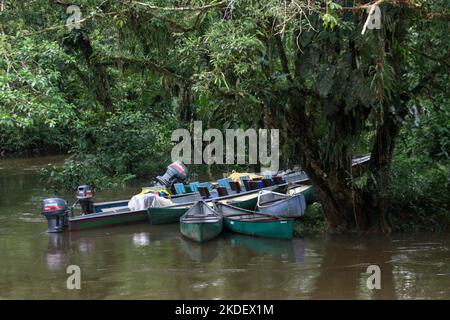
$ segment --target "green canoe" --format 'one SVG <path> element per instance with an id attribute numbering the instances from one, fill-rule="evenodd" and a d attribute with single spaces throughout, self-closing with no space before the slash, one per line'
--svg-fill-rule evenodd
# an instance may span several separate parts
<path id="1" fill-rule="evenodd" d="M 157 225 L 175 223 L 179 222 L 181 216 L 185 214 L 190 208 L 190 206 L 181 206 L 179 207 L 155 207 L 147 209 L 147 213 L 149 222 L 153 225 Z"/>
<path id="2" fill-rule="evenodd" d="M 309 205 L 317 201 L 317 196 L 315 188 L 311 185 L 299 184 L 301 185 L 293 185 L 295 186 L 289 188 L 287 192 L 287 194 L 292 195 L 299 194 L 303 194 L 305 198 L 306 204 Z"/>
<path id="3" fill-rule="evenodd" d="M 293 233 L 293 222 L 292 220 L 280 218 L 232 206 L 222 203 L 217 203 L 216 206 L 218 212 L 222 214 L 224 221 L 224 227 L 234 232 L 249 235 L 272 238 L 287 239 L 292 239 Z"/>
<path id="4" fill-rule="evenodd" d="M 245 200 L 237 200 L 233 201 L 225 202 L 224 203 L 236 206 L 237 207 L 250 210 L 255 208 L 257 203 L 257 195 L 253 195 L 252 197 Z"/>
<path id="5" fill-rule="evenodd" d="M 218 236 L 222 232 L 223 224 L 223 220 L 221 216 L 206 203 L 203 201 L 199 201 L 180 218 L 180 232 L 186 237 L 197 242 L 204 242 L 212 239 Z"/>
<path id="6" fill-rule="evenodd" d="M 187 212 L 193 205 L 192 203 L 189 204 L 177 205 L 166 207 L 153 207 L 147 209 L 147 213 L 150 224 L 155 225 L 175 223 L 179 222 L 181 216 Z M 232 197 L 225 197 L 222 199 L 212 199 L 212 201 L 216 201 L 221 202 L 245 209 L 254 209 L 256 205 L 258 196 L 258 190 L 249 193 L 237 194 Z"/>
<path id="7" fill-rule="evenodd" d="M 227 200 L 220 200 L 216 202 L 220 203 L 223 203 L 244 209 L 253 210 L 256 206 L 258 197 L 258 193 L 254 193 L 250 194 L 239 196 L 235 198 Z"/>

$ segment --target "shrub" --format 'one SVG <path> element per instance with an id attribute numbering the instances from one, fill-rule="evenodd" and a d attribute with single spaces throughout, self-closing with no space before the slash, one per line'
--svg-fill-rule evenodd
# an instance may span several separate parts
<path id="1" fill-rule="evenodd" d="M 65 162 L 61 168 L 50 166 L 42 171 L 42 175 L 47 187 L 55 190 L 66 189 L 72 189 L 81 184 L 90 184 L 98 188 L 110 188 L 120 185 L 133 178 L 138 177 L 154 176 L 156 172 L 160 173 L 171 159 L 167 159 L 168 149 L 171 145 L 170 138 L 160 132 L 171 132 L 166 128 L 160 129 L 141 112 L 126 111 L 114 114 L 103 123 L 91 128 L 85 129 L 84 136 L 79 139 L 77 146 L 71 151 L 76 155 Z"/>
<path id="2" fill-rule="evenodd" d="M 315 202 L 307 207 L 306 211 L 304 216 L 295 221 L 294 226 L 294 234 L 298 236 L 304 236 L 308 234 L 320 233 L 324 233 L 326 230 L 326 222 L 325 217 L 322 206 L 319 202 Z"/>
<path id="3" fill-rule="evenodd" d="M 438 163 L 429 163 L 420 161 L 416 158 L 401 158 L 394 161 L 389 177 L 387 188 L 383 191 L 381 196 L 387 200 L 390 205 L 388 219 L 394 231 L 419 231 L 423 230 L 438 231 L 444 231 L 449 229 L 450 225 L 450 213 L 449 209 L 450 201 L 450 170 L 448 164 Z"/>

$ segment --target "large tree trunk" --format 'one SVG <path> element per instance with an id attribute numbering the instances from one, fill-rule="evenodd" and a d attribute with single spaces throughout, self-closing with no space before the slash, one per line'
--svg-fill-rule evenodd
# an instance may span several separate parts
<path id="1" fill-rule="evenodd" d="M 394 115 L 388 112 L 384 113 L 382 124 L 378 126 L 373 144 L 370 164 L 358 170 L 352 166 L 352 160 L 351 149 L 344 145 L 338 151 L 336 155 L 323 158 L 320 144 L 314 134 L 313 119 L 306 112 L 301 99 L 297 98 L 297 107 L 292 118 L 294 124 L 290 127 L 299 127 L 300 131 L 297 132 L 298 149 L 301 150 L 300 161 L 303 168 L 310 178 L 317 191 L 319 200 L 323 207 L 328 224 L 328 231 L 333 232 L 352 232 L 389 233 L 390 229 L 386 221 L 386 205 L 379 197 L 379 192 L 383 185 L 383 172 L 390 164 L 395 143 L 395 139 L 399 131 L 398 123 Z M 366 173 L 368 177 L 366 185 L 358 188 L 353 181 L 362 173 Z M 338 126 L 339 122 L 336 118 L 336 139 L 340 138 L 346 125 Z M 371 178 L 375 178 L 376 182 Z"/>
<path id="2" fill-rule="evenodd" d="M 320 160 L 318 143 L 314 138 L 311 127 L 305 123 L 309 123 L 304 112 L 299 111 L 298 123 L 304 123 L 299 140 L 299 147 L 302 151 L 300 159 L 303 168 L 309 176 L 317 191 L 319 200 L 323 207 L 328 223 L 329 232 L 348 232 L 357 231 L 375 233 L 390 233 L 390 228 L 386 221 L 386 214 L 387 206 L 379 196 L 379 191 L 383 188 L 385 171 L 388 167 L 391 161 L 395 143 L 395 138 L 398 134 L 399 127 L 393 115 L 386 114 L 382 125 L 378 126 L 373 145 L 370 164 L 362 168 L 356 168 L 351 165 L 351 155 L 347 148 L 343 150 L 338 159 L 327 159 L 325 166 Z M 366 173 L 368 177 L 366 186 L 357 187 L 353 181 L 362 173 Z M 376 182 L 371 178 L 375 178 Z"/>
<path id="3" fill-rule="evenodd" d="M 338 179 L 334 176 L 328 176 L 324 178 L 319 177 L 311 166 L 305 165 L 306 171 L 311 178 L 312 182 L 315 187 L 318 194 L 318 198 L 323 207 L 324 213 L 327 219 L 329 232 L 357 232 L 380 233 L 390 233 L 390 228 L 386 221 L 386 207 L 383 201 L 379 201 L 377 197 L 369 186 L 359 189 L 351 183 L 347 183 L 347 180 L 342 180 Z M 341 175 L 349 172 L 348 168 L 337 168 Z M 352 179 L 349 175 L 348 179 Z"/>
<path id="4" fill-rule="evenodd" d="M 292 112 L 290 126 L 297 142 L 300 153 L 300 163 L 310 178 L 317 191 L 319 200 L 322 204 L 330 232 L 352 232 L 389 233 L 390 229 L 386 221 L 386 205 L 379 196 L 379 192 L 383 186 L 383 174 L 390 164 L 399 128 L 397 119 L 399 113 L 394 114 L 390 110 L 399 110 L 404 105 L 404 101 L 394 94 L 390 98 L 382 99 L 367 89 L 367 95 L 373 97 L 383 110 L 378 112 L 372 103 L 355 99 L 351 101 L 341 94 L 342 90 L 350 91 L 355 82 L 361 81 L 364 74 L 367 78 L 367 71 L 359 70 L 357 60 L 360 53 L 353 42 L 342 42 L 323 41 L 320 53 L 316 52 L 314 47 L 295 48 L 294 65 L 295 80 L 302 84 L 304 71 L 301 66 L 307 66 L 307 58 L 320 54 L 319 62 L 335 71 L 327 73 L 316 68 L 316 78 L 325 77 L 333 84 L 325 89 L 326 86 L 309 88 L 304 86 L 299 86 L 292 90 L 291 99 Z M 364 171 L 366 178 L 366 184 L 357 186 L 354 181 L 357 175 L 352 166 L 352 142 L 363 133 L 370 114 L 377 120 L 377 126 L 371 150 L 371 162 Z M 336 65 L 351 67 L 351 71 L 344 73 L 332 67 Z M 374 63 L 377 67 L 377 73 L 384 68 L 378 57 Z M 395 76 L 399 77 L 401 72 L 395 69 Z M 348 112 L 349 102 L 353 112 Z M 301 34 L 294 34 L 294 41 Z M 342 36 L 336 30 L 336 37 Z M 283 45 L 278 43 L 281 50 Z M 378 43 L 374 48 L 379 49 Z M 344 56 L 342 52 L 349 53 Z"/>

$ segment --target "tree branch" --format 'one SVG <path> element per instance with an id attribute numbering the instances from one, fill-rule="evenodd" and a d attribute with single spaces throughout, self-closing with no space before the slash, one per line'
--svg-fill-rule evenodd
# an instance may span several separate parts
<path id="1" fill-rule="evenodd" d="M 409 48 L 413 51 L 426 58 L 427 59 L 432 61 L 435 62 L 441 66 L 444 66 L 448 68 L 450 67 L 450 64 L 448 60 L 449 56 L 448 58 L 449 55 L 446 55 L 446 56 L 442 58 L 438 58 L 430 55 L 426 53 L 414 48 Z"/>
<path id="2" fill-rule="evenodd" d="M 108 57 L 102 58 L 95 64 L 102 65 L 123 64 L 124 66 L 129 65 L 134 65 L 142 67 L 150 67 L 154 69 L 160 73 L 172 78 L 185 81 L 190 80 L 178 74 L 164 66 L 162 66 L 152 59 L 150 58 L 143 60 L 133 58 L 116 56 L 117 57 L 111 56 L 113 57 Z"/>
<path id="3" fill-rule="evenodd" d="M 186 11 L 201 11 L 206 10 L 212 8 L 221 6 L 227 3 L 228 2 L 224 0 L 219 2 L 199 7 L 161 7 L 146 3 L 144 3 L 136 1 L 132 1 L 131 3 L 138 6 L 142 6 L 150 9 L 164 11 L 177 11 L 181 12 Z"/>
<path id="4" fill-rule="evenodd" d="M 274 37 L 275 37 L 275 41 L 278 51 L 281 63 L 283 70 L 283 72 L 287 75 L 287 79 L 291 82 L 293 81 L 289 68 L 288 61 L 286 54 L 281 38 L 280 34 L 275 34 Z"/>

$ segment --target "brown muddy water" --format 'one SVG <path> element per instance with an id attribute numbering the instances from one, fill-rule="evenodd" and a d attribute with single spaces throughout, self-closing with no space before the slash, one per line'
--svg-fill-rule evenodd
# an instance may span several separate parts
<path id="1" fill-rule="evenodd" d="M 61 163 L 61 156 L 18 160 L 0 160 L 0 299 L 419 299 L 450 299 L 450 234 L 409 234 L 370 238 L 317 236 L 296 238 L 292 241 L 263 239 L 228 233 L 213 241 L 200 245 L 184 239 L 178 231 L 178 225 L 154 226 L 145 224 L 60 234 L 46 234 L 46 221 L 39 213 L 41 200 L 49 196 L 42 190 L 36 170 L 48 163 Z M 142 184 L 130 185 L 119 190 L 99 192 L 96 196 L 97 201 L 128 198 L 139 191 Z M 78 265 L 81 269 L 81 290 L 69 290 L 66 286 L 67 275 L 66 270 L 69 265 Z M 368 265 L 379 265 L 381 289 L 367 289 Z M 73 194 L 59 195 L 72 202 Z"/>

